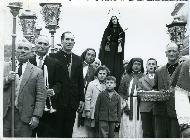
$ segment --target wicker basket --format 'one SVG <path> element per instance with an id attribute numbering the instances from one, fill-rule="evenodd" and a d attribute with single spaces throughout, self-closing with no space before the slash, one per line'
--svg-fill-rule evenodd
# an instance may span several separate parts
<path id="1" fill-rule="evenodd" d="M 154 101 L 152 102 L 161 101 L 165 101 L 169 100 L 171 93 L 167 91 L 138 91 L 138 97 L 140 97 L 140 100 L 143 101 Z"/>

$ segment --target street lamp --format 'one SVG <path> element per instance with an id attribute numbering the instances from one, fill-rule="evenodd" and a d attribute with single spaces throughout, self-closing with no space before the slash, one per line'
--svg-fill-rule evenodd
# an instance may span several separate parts
<path id="1" fill-rule="evenodd" d="M 172 23 L 168 25 L 165 26 L 169 29 L 168 30 L 170 36 L 170 40 L 174 41 L 179 47 L 179 49 L 183 49 L 180 47 L 183 47 L 183 41 L 185 37 L 186 27 L 185 27 L 187 23 L 188 22 L 184 22 L 183 19 L 182 21 L 180 17 L 174 17 L 174 19 Z"/>
<path id="2" fill-rule="evenodd" d="M 61 3 L 40 3 L 40 6 L 42 6 L 42 10 L 41 12 L 43 16 L 43 20 L 44 20 L 46 25 L 45 28 L 49 29 L 49 33 L 51 33 L 51 41 L 52 53 L 54 53 L 54 34 L 59 27 L 58 25 L 60 12 L 60 7 L 62 6 Z"/>
<path id="3" fill-rule="evenodd" d="M 42 29 L 41 27 L 37 26 L 36 25 L 34 34 L 35 38 L 39 38 L 37 37 L 39 36 Z"/>
<path id="4" fill-rule="evenodd" d="M 30 10 L 26 10 L 18 17 L 20 18 L 20 22 L 22 27 L 23 35 L 29 42 L 34 43 L 35 39 L 35 28 L 36 30 L 35 26 L 36 20 L 37 18 L 35 13 Z"/>
<path id="5" fill-rule="evenodd" d="M 20 2 L 11 2 L 13 3 L 9 3 L 8 7 L 10 8 L 10 12 L 12 13 L 13 17 L 13 25 L 12 40 L 12 71 L 15 71 L 15 47 L 16 31 L 16 17 L 19 13 L 19 10 L 22 9 L 22 3 Z M 11 95 L 11 106 L 12 110 L 11 115 L 12 119 L 11 117 L 11 136 L 14 137 L 14 111 L 15 99 L 14 95 L 15 97 L 15 81 L 12 81 L 11 90 L 12 94 Z"/>

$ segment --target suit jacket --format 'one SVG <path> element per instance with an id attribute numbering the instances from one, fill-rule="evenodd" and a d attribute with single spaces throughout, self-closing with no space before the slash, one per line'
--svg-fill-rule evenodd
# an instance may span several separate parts
<path id="1" fill-rule="evenodd" d="M 46 90 L 44 82 L 43 74 L 42 70 L 28 62 L 28 63 L 24 72 L 23 75 L 20 86 L 18 100 L 18 104 L 17 106 L 19 111 L 20 117 L 20 118 L 23 122 L 28 123 L 30 122 L 32 116 L 42 117 L 43 111 L 45 105 L 46 95 Z M 9 108 L 10 106 L 11 108 L 11 83 L 8 83 L 6 79 L 6 78 L 11 70 L 11 63 L 9 62 L 4 65 L 4 78 L 3 97 L 3 117 L 5 117 Z"/>
<path id="2" fill-rule="evenodd" d="M 87 89 L 85 96 L 85 110 L 86 110 L 90 111 L 91 117 L 89 118 L 94 119 L 94 115 L 96 102 L 98 96 L 101 92 L 105 90 L 106 86 L 105 88 L 105 85 L 101 85 L 98 79 L 94 79 L 96 80 L 91 81 L 88 86 Z"/>
<path id="3" fill-rule="evenodd" d="M 44 69 L 44 65 L 46 65 L 48 70 L 48 76 L 49 88 L 54 90 L 55 94 L 55 96 L 52 96 L 51 99 L 52 104 L 53 108 L 56 108 L 56 96 L 60 91 L 61 93 L 62 78 L 64 77 L 61 77 L 59 71 L 60 73 L 61 66 L 60 62 L 56 59 L 52 57 L 48 56 L 46 56 L 43 64 L 42 69 Z M 48 100 L 47 98 L 46 103 L 48 107 L 50 106 L 49 103 L 49 98 Z M 35 60 L 35 64 L 37 64 L 36 59 Z"/>
<path id="4" fill-rule="evenodd" d="M 72 54 L 72 60 L 71 73 L 71 77 L 69 77 L 69 72 L 67 67 L 66 58 L 64 55 L 63 51 L 60 51 L 55 54 L 54 55 L 55 58 L 60 61 L 61 65 L 61 70 L 60 68 L 59 73 L 62 78 L 62 82 L 61 91 L 56 97 L 56 108 L 59 109 L 70 109 L 76 111 L 78 108 L 80 100 L 84 102 L 84 89 L 83 72 L 83 68 L 81 60 L 81 58 L 73 53 Z"/>
<path id="5" fill-rule="evenodd" d="M 98 121 L 105 121 L 120 122 L 121 118 L 121 98 L 119 94 L 115 91 L 114 92 L 114 93 L 111 98 L 111 100 L 108 94 L 108 91 L 106 90 L 102 92 L 98 95 L 98 97 L 96 102 L 95 111 L 95 119 L 96 123 Z"/>
<path id="6" fill-rule="evenodd" d="M 171 84 L 171 86 L 175 87 L 176 86 L 177 86 L 189 92 L 190 90 L 190 61 L 187 61 L 183 63 L 177 67 L 172 77 Z"/>
<path id="7" fill-rule="evenodd" d="M 153 114 L 156 115 L 166 115 L 166 114 L 170 116 L 171 117 L 176 118 L 175 104 L 175 100 L 174 96 L 170 96 L 170 97 L 169 101 L 159 102 L 155 102 L 154 105 Z M 167 65 L 163 66 L 158 69 L 157 70 L 155 74 L 155 84 L 154 89 L 161 90 L 169 90 L 171 82 L 171 78 L 166 67 L 166 66 Z"/>
<path id="8" fill-rule="evenodd" d="M 139 78 L 138 89 L 136 90 L 141 90 L 148 91 L 152 90 L 152 89 L 154 85 L 154 79 L 150 79 L 148 75 L 145 75 L 145 76 L 140 79 Z M 141 101 L 140 104 L 140 112 L 150 112 L 152 110 L 153 106 L 153 102 L 145 102 Z"/>
<path id="9" fill-rule="evenodd" d="M 190 94 L 190 61 L 189 61 L 182 63 L 176 70 L 174 74 L 173 74 L 171 86 L 175 87 L 175 108 L 177 116 L 178 121 L 180 125 L 187 124 L 189 123 L 190 117 L 190 102 L 189 98 Z"/>

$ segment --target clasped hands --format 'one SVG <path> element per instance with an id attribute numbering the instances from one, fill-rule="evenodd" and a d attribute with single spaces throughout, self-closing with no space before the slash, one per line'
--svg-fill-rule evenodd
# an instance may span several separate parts
<path id="1" fill-rule="evenodd" d="M 47 97 L 50 97 L 55 95 L 55 93 L 53 89 L 47 89 Z"/>
<path id="2" fill-rule="evenodd" d="M 123 112 L 127 115 L 129 115 L 130 111 L 129 107 L 127 103 L 127 100 L 123 100 L 122 104 L 123 108 L 122 107 Z"/>
<path id="3" fill-rule="evenodd" d="M 35 117 L 32 117 L 30 122 L 29 123 L 30 127 L 33 129 L 34 129 L 38 126 L 39 122 L 39 118 L 34 116 Z"/>

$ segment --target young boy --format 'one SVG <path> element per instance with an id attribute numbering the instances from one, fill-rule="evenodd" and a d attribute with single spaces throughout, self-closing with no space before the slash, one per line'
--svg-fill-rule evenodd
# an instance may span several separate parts
<path id="1" fill-rule="evenodd" d="M 154 138 L 154 134 L 153 113 L 153 102 L 145 102 L 141 101 L 140 104 L 140 109 L 142 124 L 143 134 L 143 138 Z M 147 74 L 139 80 L 138 87 L 137 91 L 138 90 L 151 91 L 154 85 L 154 78 L 155 72 L 157 68 L 157 63 L 156 59 L 152 58 L 150 58 L 147 60 L 147 64 L 146 66 L 147 70 Z"/>
<path id="2" fill-rule="evenodd" d="M 96 124 L 98 124 L 99 133 L 99 137 L 102 138 L 114 138 L 114 132 L 115 126 L 118 126 L 120 122 L 121 116 L 121 100 L 120 96 L 114 89 L 116 86 L 116 78 L 112 76 L 109 76 L 105 78 L 106 84 L 106 90 L 102 92 L 99 94 L 96 102 L 95 111 L 95 118 Z"/>

